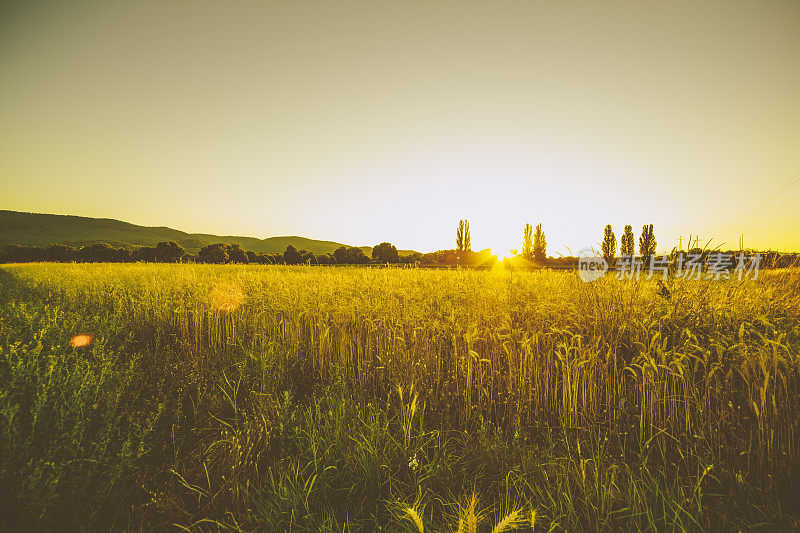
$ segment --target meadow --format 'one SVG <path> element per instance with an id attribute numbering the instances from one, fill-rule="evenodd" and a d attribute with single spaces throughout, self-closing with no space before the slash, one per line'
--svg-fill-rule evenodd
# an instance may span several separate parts
<path id="1" fill-rule="evenodd" d="M 0 529 L 182 529 L 208 531 L 597 531 L 798 530 L 800 501 L 800 270 L 763 270 L 757 280 L 667 280 L 665 292 L 653 281 L 604 279 L 584 284 L 574 272 L 395 268 L 134 264 L 25 264 L 0 267 Z"/>

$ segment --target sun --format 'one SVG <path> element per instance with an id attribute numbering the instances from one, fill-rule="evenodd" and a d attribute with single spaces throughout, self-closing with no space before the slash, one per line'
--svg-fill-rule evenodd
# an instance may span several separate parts
<path id="1" fill-rule="evenodd" d="M 498 263 L 503 261 L 507 258 L 511 257 L 517 254 L 515 254 L 515 250 L 511 250 L 504 252 L 499 250 L 493 254 L 497 256 Z"/>

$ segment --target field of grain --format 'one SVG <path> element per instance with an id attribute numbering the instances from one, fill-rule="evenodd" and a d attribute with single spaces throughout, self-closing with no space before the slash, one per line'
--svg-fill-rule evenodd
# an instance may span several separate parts
<path id="1" fill-rule="evenodd" d="M 134 264 L 32 264 L 3 266 L 0 275 L 0 528 L 33 527 L 297 531 L 531 530 L 667 530 L 797 528 L 800 486 L 800 271 L 763 271 L 756 281 L 669 280 L 663 290 L 653 281 L 600 280 L 587 285 L 572 272 L 549 272 Z"/>

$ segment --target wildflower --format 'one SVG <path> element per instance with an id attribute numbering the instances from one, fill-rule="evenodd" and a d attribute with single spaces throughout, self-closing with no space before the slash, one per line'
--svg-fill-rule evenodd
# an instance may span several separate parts
<path id="1" fill-rule="evenodd" d="M 419 464 L 418 462 L 416 453 L 415 453 L 408 463 L 409 468 L 413 470 L 415 470 L 418 468 Z"/>

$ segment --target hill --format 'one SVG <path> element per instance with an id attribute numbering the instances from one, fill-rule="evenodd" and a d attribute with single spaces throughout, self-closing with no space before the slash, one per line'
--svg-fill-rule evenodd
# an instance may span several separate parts
<path id="1" fill-rule="evenodd" d="M 211 234 L 189 233 L 167 227 L 147 227 L 113 219 L 23 212 L 0 210 L 0 247 L 11 244 L 41 246 L 57 243 L 75 246 L 103 242 L 118 246 L 151 246 L 164 241 L 173 241 L 181 245 L 187 252 L 195 253 L 205 245 L 215 243 L 240 244 L 243 249 L 257 252 L 282 253 L 289 244 L 300 250 L 305 250 L 319 254 L 332 252 L 343 244 L 338 242 L 317 240 L 299 236 L 276 236 L 263 239 L 243 236 L 219 236 Z M 367 255 L 371 254 L 372 246 L 360 246 Z M 411 250 L 401 250 L 401 255 L 410 254 Z"/>

